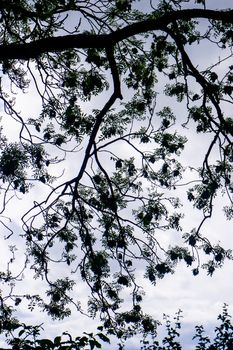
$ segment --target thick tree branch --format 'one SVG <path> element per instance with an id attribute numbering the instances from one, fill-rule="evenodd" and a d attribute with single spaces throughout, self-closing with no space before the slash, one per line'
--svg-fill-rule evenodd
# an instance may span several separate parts
<path id="1" fill-rule="evenodd" d="M 26 60 L 37 57 L 43 53 L 52 52 L 57 52 L 74 48 L 108 48 L 112 47 L 117 43 L 132 36 L 143 33 L 155 30 L 163 30 L 169 24 L 177 20 L 188 20 L 195 18 L 203 18 L 213 20 L 218 20 L 226 23 L 233 23 L 233 10 L 222 11 L 199 9 L 187 9 L 168 13 L 167 13 L 157 18 L 149 18 L 146 20 L 129 25 L 108 34 L 82 34 L 70 35 L 46 38 L 23 44 L 18 44 L 0 45 L 0 60 L 13 59 L 19 59 Z"/>
<path id="2" fill-rule="evenodd" d="M 112 47 L 108 48 L 107 47 L 106 52 L 107 56 L 111 70 L 113 81 L 114 88 L 114 92 L 115 96 L 121 99 L 123 99 L 121 92 L 121 90 L 119 74 L 116 62 L 114 56 L 114 48 Z"/>

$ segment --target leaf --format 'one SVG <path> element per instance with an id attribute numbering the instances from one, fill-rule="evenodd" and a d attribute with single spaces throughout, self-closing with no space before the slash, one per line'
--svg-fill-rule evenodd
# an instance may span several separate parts
<path id="1" fill-rule="evenodd" d="M 101 333 L 97 333 L 97 335 L 102 341 L 107 342 L 110 344 L 110 340 L 105 334 Z"/>
<path id="2" fill-rule="evenodd" d="M 119 159 L 117 160 L 115 165 L 116 169 L 118 168 L 122 168 L 122 161 L 123 160 Z"/>
<path id="3" fill-rule="evenodd" d="M 54 338 L 54 345 L 57 346 L 61 343 L 61 336 L 58 336 Z"/>
<path id="4" fill-rule="evenodd" d="M 191 235 L 189 238 L 188 243 L 192 246 L 194 247 L 196 244 L 196 239 L 194 235 Z"/>
<path id="5" fill-rule="evenodd" d="M 92 350 L 96 347 L 97 348 L 101 348 L 101 344 L 97 341 L 94 339 L 90 339 L 89 342 L 91 349 Z"/>
<path id="6" fill-rule="evenodd" d="M 19 331 L 18 336 L 20 337 L 25 333 L 25 329 L 23 329 Z"/>
<path id="7" fill-rule="evenodd" d="M 53 349 L 54 347 L 54 343 L 49 339 L 40 339 L 42 340 L 37 340 L 38 344 L 39 344 L 43 347 L 41 348 L 49 349 Z"/>

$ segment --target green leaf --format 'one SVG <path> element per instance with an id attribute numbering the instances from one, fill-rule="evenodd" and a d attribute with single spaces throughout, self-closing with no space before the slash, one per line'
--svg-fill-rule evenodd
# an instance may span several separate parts
<path id="1" fill-rule="evenodd" d="M 97 333 L 97 335 L 102 341 L 110 343 L 110 340 L 105 334 L 101 333 Z"/>
<path id="2" fill-rule="evenodd" d="M 97 348 L 101 348 L 101 344 L 97 341 L 94 339 L 90 339 L 89 342 L 91 350 L 92 350 L 96 347 Z"/>
<path id="3" fill-rule="evenodd" d="M 52 349 L 54 348 L 54 343 L 49 339 L 40 339 L 42 340 L 37 340 L 38 344 L 42 346 L 42 348 L 47 349 L 45 350 Z"/>
<path id="4" fill-rule="evenodd" d="M 61 336 L 58 336 L 54 338 L 54 345 L 57 346 L 61 343 Z"/>

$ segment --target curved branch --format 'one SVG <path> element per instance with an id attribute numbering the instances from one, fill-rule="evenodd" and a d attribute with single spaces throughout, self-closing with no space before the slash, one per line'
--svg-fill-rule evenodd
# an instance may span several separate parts
<path id="1" fill-rule="evenodd" d="M 29 43 L 21 44 L 0 45 L 0 60 L 11 59 L 19 59 L 26 60 L 35 58 L 44 53 L 64 51 L 65 50 L 75 48 L 108 48 L 112 47 L 117 43 L 123 40 L 138 34 L 140 34 L 155 30 L 164 30 L 167 25 L 177 20 L 186 20 L 188 21 L 193 18 L 202 18 L 221 21 L 227 23 L 233 23 L 233 10 L 222 11 L 199 9 L 187 9 L 185 10 L 175 11 L 168 13 L 156 18 L 149 18 L 143 21 L 131 24 L 108 34 L 91 34 L 85 33 L 81 34 L 51 37 L 40 39 Z"/>
<path id="2" fill-rule="evenodd" d="M 111 47 L 106 49 L 106 53 L 109 63 L 111 69 L 111 73 L 113 78 L 114 92 L 117 98 L 123 99 L 121 92 L 120 81 L 117 65 L 114 56 L 114 47 Z"/>

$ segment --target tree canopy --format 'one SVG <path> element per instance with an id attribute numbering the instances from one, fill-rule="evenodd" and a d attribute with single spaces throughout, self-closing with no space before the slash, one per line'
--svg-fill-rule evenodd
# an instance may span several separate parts
<path id="1" fill-rule="evenodd" d="M 232 51 L 233 31 L 233 9 L 209 8 L 211 1 L 199 0 L 108 0 L 18 0 L 0 0 L 0 91 L 2 123 L 0 144 L 1 225 L 6 242 L 14 240 L 15 244 L 9 247 L 10 257 L 0 274 L 2 287 L 1 302 L 1 332 L 6 333 L 18 327 L 19 321 L 15 319 L 13 310 L 23 303 L 30 309 L 40 308 L 54 319 L 63 319 L 76 311 L 100 319 L 102 330 L 123 339 L 138 333 L 155 335 L 157 322 L 141 308 L 145 291 L 140 282 L 144 277 L 153 285 L 166 275 L 174 273 L 177 265 L 184 263 L 196 277 L 202 267 L 210 276 L 232 256 L 231 250 L 211 240 L 211 233 L 205 231 L 205 222 L 215 215 L 215 201 L 223 195 L 223 210 L 228 221 L 233 217 L 232 196 L 233 128 L 232 109 L 233 77 Z M 30 272 L 46 286 L 45 292 L 20 294 L 17 289 L 17 282 Z M 80 281 L 85 283 L 89 291 L 88 305 L 82 305 L 75 292 Z M 8 209 L 13 203 L 22 218 L 20 223 L 11 222 Z M 190 210 L 197 210 L 200 220 L 195 225 L 186 223 Z M 187 151 L 203 143 L 204 149 L 192 159 Z M 14 272 L 18 263 L 16 248 L 20 249 L 21 272 Z M 206 57 L 208 51 L 213 53 L 213 58 Z M 167 240 L 162 238 L 161 232 L 166 232 Z M 12 132 L 5 133 L 9 124 Z M 92 346 L 97 346 L 91 335 Z"/>

